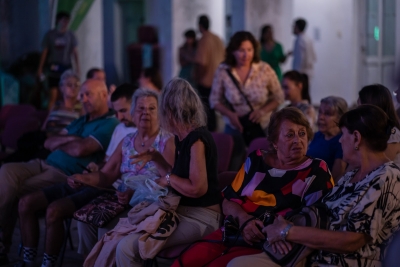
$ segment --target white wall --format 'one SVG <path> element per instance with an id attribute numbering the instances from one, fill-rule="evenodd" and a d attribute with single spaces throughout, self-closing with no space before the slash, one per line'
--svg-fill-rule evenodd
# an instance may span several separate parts
<path id="1" fill-rule="evenodd" d="M 101 14 L 103 14 L 103 8 L 102 0 L 95 0 L 90 9 L 83 20 L 81 24 L 75 33 L 78 41 L 78 48 L 80 68 L 80 75 L 82 82 L 85 78 L 86 72 L 93 67 L 98 67 L 103 68 L 104 61 L 103 58 L 103 19 Z"/>
<path id="2" fill-rule="evenodd" d="M 292 28 L 293 0 L 252 0 L 245 2 L 245 30 L 249 31 L 259 40 L 262 27 L 267 24 L 272 25 L 274 30 L 274 39 L 281 43 L 285 52 L 291 51 L 293 45 Z M 291 68 L 291 60 L 289 57 L 285 64 L 281 66 L 284 71 Z"/>
<path id="3" fill-rule="evenodd" d="M 359 53 L 358 28 L 358 20 L 356 0 L 337 0 L 331 1 L 309 0 L 293 0 L 293 18 L 303 17 L 307 20 L 308 24 L 306 32 L 314 41 L 314 45 L 317 56 L 317 62 L 315 66 L 315 74 L 311 86 L 311 95 L 313 103 L 319 103 L 320 99 L 327 96 L 332 95 L 340 96 L 346 99 L 349 105 L 356 101 L 359 83 L 358 78 Z M 319 35 L 318 41 L 315 39 Z"/>

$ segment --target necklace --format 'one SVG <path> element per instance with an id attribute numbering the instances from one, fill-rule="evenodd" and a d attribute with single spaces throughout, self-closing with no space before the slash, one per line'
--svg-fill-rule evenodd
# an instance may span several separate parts
<path id="1" fill-rule="evenodd" d="M 142 138 L 142 136 L 140 136 L 141 141 L 140 143 L 141 147 L 144 147 L 147 141 L 149 140 L 158 134 L 159 131 L 158 131 L 152 136 L 150 136 L 146 138 Z"/>

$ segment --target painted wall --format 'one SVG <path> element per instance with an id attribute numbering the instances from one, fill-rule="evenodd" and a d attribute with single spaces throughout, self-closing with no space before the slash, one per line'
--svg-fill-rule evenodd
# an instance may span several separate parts
<path id="1" fill-rule="evenodd" d="M 80 68 L 80 76 L 82 81 L 85 79 L 86 73 L 90 68 L 97 67 L 104 68 L 103 41 L 103 22 L 105 22 L 100 14 L 103 14 L 103 0 L 95 0 L 90 9 L 83 20 L 81 24 L 75 33 L 78 41 L 78 48 Z"/>
<path id="2" fill-rule="evenodd" d="M 261 29 L 264 25 L 269 24 L 273 26 L 275 40 L 281 43 L 285 52 L 288 52 L 292 50 L 293 42 L 292 28 L 293 0 L 282 0 L 278 1 L 272 0 L 253 0 L 251 1 L 245 1 L 245 30 L 252 32 L 258 41 L 260 38 Z M 283 71 L 287 70 L 291 68 L 291 58 L 288 58 L 282 66 Z"/>
<path id="3" fill-rule="evenodd" d="M 350 105 L 357 100 L 357 93 L 359 89 L 358 72 L 360 47 L 358 39 L 358 16 L 356 2 L 355 0 L 340 0 L 330 1 L 308 0 L 293 0 L 293 18 L 303 17 L 307 20 L 308 24 L 306 32 L 314 41 L 314 45 L 317 56 L 317 61 L 315 67 L 315 76 L 311 84 L 311 95 L 313 103 L 319 103 L 320 99 L 327 96 L 332 95 L 340 96 L 346 99 Z"/>

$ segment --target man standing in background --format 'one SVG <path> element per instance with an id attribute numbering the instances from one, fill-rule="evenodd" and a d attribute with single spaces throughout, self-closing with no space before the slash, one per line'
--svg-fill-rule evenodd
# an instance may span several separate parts
<path id="1" fill-rule="evenodd" d="M 205 106 L 207 114 L 207 125 L 209 131 L 216 131 L 216 120 L 215 111 L 210 109 L 209 102 L 209 97 L 214 74 L 219 64 L 224 60 L 225 48 L 221 39 L 216 35 L 209 31 L 209 24 L 210 26 L 209 18 L 205 15 L 199 16 L 199 29 L 202 35 L 202 36 L 198 43 L 195 58 L 195 80 L 197 84 L 197 89 L 202 101 Z"/>
<path id="2" fill-rule="evenodd" d="M 61 75 L 66 70 L 72 68 L 72 56 L 75 61 L 75 71 L 79 77 L 80 72 L 78 58 L 77 45 L 77 41 L 75 36 L 72 32 L 68 30 L 68 26 L 70 19 L 70 15 L 65 12 L 59 12 L 56 17 L 56 28 L 47 32 L 43 40 L 42 45 L 43 49 L 37 73 L 38 77 L 42 80 L 43 72 L 45 67 L 48 78 L 49 96 L 48 109 L 51 110 L 55 104 L 58 97 L 58 87 Z"/>
<path id="3" fill-rule="evenodd" d="M 312 40 L 305 34 L 305 30 L 307 23 L 304 19 L 297 19 L 294 24 L 293 29 L 293 34 L 296 35 L 293 52 L 293 70 L 295 70 L 305 74 L 308 76 L 309 81 L 313 78 L 313 66 L 316 61 L 316 56 Z"/>

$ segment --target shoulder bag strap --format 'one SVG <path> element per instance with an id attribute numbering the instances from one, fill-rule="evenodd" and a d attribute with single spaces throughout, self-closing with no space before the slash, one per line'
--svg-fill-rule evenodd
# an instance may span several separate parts
<path id="1" fill-rule="evenodd" d="M 235 78 L 232 73 L 229 69 L 226 69 L 226 71 L 233 82 L 242 96 L 243 96 L 248 106 L 250 107 L 252 113 L 254 111 L 252 106 L 245 95 L 242 91 L 240 86 L 238 82 Z"/>

